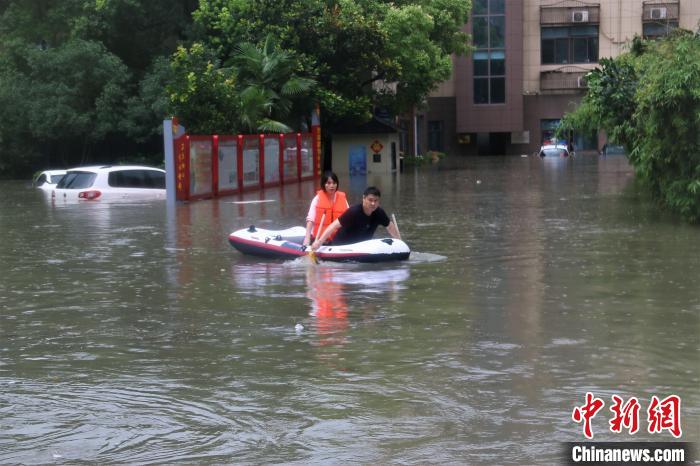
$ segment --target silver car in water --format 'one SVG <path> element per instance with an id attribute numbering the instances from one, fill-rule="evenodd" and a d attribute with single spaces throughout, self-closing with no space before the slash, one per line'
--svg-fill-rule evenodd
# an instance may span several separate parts
<path id="1" fill-rule="evenodd" d="M 49 191 L 55 188 L 59 182 L 66 173 L 66 170 L 45 170 L 40 173 L 34 178 L 33 182 L 33 186 L 34 186 L 45 191 Z"/>
<path id="2" fill-rule="evenodd" d="M 52 198 L 56 201 L 98 201 L 166 199 L 165 181 L 165 171 L 154 167 L 135 165 L 103 165 L 99 166 L 81 167 L 68 170 L 56 187 L 52 192 Z"/>

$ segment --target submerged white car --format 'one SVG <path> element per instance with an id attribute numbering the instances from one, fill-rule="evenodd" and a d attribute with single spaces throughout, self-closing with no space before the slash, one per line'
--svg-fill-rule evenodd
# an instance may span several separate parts
<path id="1" fill-rule="evenodd" d="M 59 201 L 132 200 L 165 199 L 166 195 L 165 182 L 165 170 L 153 167 L 133 165 L 101 165 L 103 166 L 80 167 L 68 170 L 56 187 L 52 192 L 52 198 Z"/>
<path id="2" fill-rule="evenodd" d="M 55 188 L 58 183 L 66 173 L 66 170 L 47 170 L 41 172 L 33 181 L 33 185 L 36 187 L 46 191 L 49 191 Z"/>
<path id="3" fill-rule="evenodd" d="M 563 144 L 548 144 L 541 146 L 539 153 L 539 157 L 567 157 L 570 155 L 567 146 Z"/>

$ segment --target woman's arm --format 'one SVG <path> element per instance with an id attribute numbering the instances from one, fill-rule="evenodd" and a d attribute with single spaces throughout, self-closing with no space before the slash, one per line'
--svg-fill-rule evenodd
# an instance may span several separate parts
<path id="1" fill-rule="evenodd" d="M 310 241 L 311 233 L 313 229 L 315 222 L 316 212 L 316 208 L 318 201 L 318 196 L 316 195 L 313 199 L 310 206 L 309 210 L 307 214 L 306 223 L 306 230 L 303 245 L 309 245 Z"/>
<path id="2" fill-rule="evenodd" d="M 313 228 L 314 222 L 312 221 L 308 221 L 307 219 L 306 225 L 305 238 L 304 236 L 303 245 L 305 246 L 309 245 L 310 241 L 311 232 Z"/>

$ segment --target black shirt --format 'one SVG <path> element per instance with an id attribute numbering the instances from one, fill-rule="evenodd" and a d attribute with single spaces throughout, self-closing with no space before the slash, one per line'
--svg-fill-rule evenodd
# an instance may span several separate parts
<path id="1" fill-rule="evenodd" d="M 361 203 L 350 207 L 338 218 L 341 226 L 332 241 L 334 245 L 350 244 L 371 239 L 378 225 L 388 226 L 390 222 L 386 212 L 380 207 L 373 211 L 370 216 L 365 215 Z"/>

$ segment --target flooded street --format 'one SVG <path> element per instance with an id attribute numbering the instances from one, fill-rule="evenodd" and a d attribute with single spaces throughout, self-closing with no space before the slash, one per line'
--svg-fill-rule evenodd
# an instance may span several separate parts
<path id="1" fill-rule="evenodd" d="M 582 405 L 587 391 L 604 400 L 607 407 L 592 421 L 596 441 L 673 441 L 670 432 L 647 433 L 646 412 L 651 396 L 682 398 L 682 441 L 700 442 L 700 227 L 684 225 L 658 211 L 636 186 L 624 156 L 581 156 L 569 159 L 489 157 L 448 160 L 396 176 L 339 180 L 351 203 L 358 202 L 367 183 L 379 186 L 385 211 L 395 213 L 403 238 L 413 249 L 409 261 L 383 264 L 327 263 L 311 267 L 305 259 L 282 261 L 243 256 L 227 243 L 228 233 L 251 224 L 274 229 L 302 224 L 317 184 L 307 183 L 166 208 L 165 202 L 129 204 L 103 203 L 57 204 L 23 182 L 0 182 L 0 464 L 152 463 L 443 464 L 555 464 L 561 462 L 562 442 L 585 441 L 581 425 L 572 421 L 572 408 Z M 639 398 L 641 429 L 634 435 L 609 431 L 611 395 Z"/>

